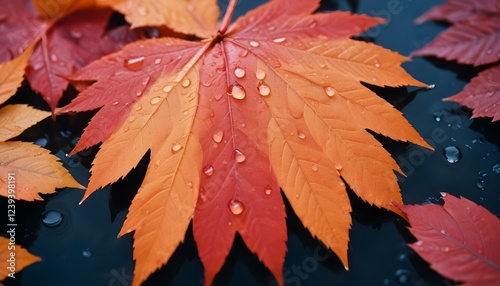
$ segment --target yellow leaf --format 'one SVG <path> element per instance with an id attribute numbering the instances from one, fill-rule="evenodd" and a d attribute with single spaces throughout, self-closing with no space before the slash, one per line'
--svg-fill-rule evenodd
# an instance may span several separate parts
<path id="1" fill-rule="evenodd" d="M 24 78 L 25 70 L 29 59 L 33 51 L 33 45 L 28 48 L 20 55 L 16 58 L 8 62 L 0 64 L 0 104 L 1 104 L 8 100 L 12 96 L 14 95 L 17 90 L 21 85 Z"/>
<path id="2" fill-rule="evenodd" d="M 27 105 L 21 104 L 14 105 L 8 105 L 0 109 L 0 141 L 5 141 L 21 134 L 24 130 L 49 116 L 52 113 L 35 109 Z"/>
<path id="3" fill-rule="evenodd" d="M 33 263 L 41 261 L 40 257 L 30 254 L 27 250 L 19 245 L 11 243 L 9 238 L 4 237 L 0 237 L 0 281 L 8 277 L 11 272 L 12 274 L 11 267 L 15 272 L 14 277 L 16 277 L 17 273 Z M 14 266 L 10 263 L 14 260 Z M 14 255 L 11 254 L 14 253 Z"/>
<path id="4" fill-rule="evenodd" d="M 0 195 L 19 200 L 33 201 L 34 200 L 42 200 L 38 193 L 46 194 L 55 192 L 55 188 L 62 188 L 66 187 L 75 188 L 84 188 L 77 182 L 76 182 L 66 169 L 62 165 L 54 155 L 51 155 L 49 151 L 31 143 L 21 142 L 0 142 L 0 174 L 13 174 L 14 180 L 9 180 L 8 176 L 4 176 L 0 177 L 0 185 L 5 186 L 13 181 L 15 185 L 12 189 L 0 188 Z M 9 190 L 14 190 L 14 193 L 9 193 Z"/>

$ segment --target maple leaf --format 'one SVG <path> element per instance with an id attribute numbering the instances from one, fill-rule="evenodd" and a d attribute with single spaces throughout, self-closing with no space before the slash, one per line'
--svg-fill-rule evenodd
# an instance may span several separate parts
<path id="1" fill-rule="evenodd" d="M 200 37 L 210 37 L 217 27 L 217 22 L 219 14 L 219 10 L 216 4 L 216 0 L 200 0 L 196 1 L 186 0 L 179 0 L 175 1 L 169 0 L 100 0 L 99 4 L 109 6 L 125 15 L 128 22 L 131 23 L 133 28 L 147 26 L 160 26 L 165 25 L 178 32 L 186 34 L 194 34 Z"/>
<path id="2" fill-rule="evenodd" d="M 41 10 L 51 13 L 50 18 L 41 18 L 32 6 L 30 1 L 13 1 L 1 0 L 0 4 L 6 13 L 0 22 L 0 62 L 8 61 L 22 53 L 29 45 L 35 45 L 34 50 L 30 59 L 26 75 L 32 89 L 40 93 L 52 110 L 54 110 L 68 85 L 68 81 L 61 76 L 71 74 L 84 65 L 106 54 L 115 51 L 125 43 L 137 39 L 137 35 L 124 28 L 120 28 L 104 33 L 111 11 L 106 9 L 74 11 L 89 6 L 89 1 L 67 1 L 63 4 L 54 1 L 54 6 L 43 4 L 47 1 L 35 1 L 35 5 Z M 68 16 L 68 12 L 75 12 Z M 75 2 L 79 5 L 70 5 Z"/>
<path id="3" fill-rule="evenodd" d="M 14 252 L 15 253 L 14 260 L 15 264 L 14 271 L 12 271 L 16 273 L 22 271 L 26 267 L 34 263 L 41 261 L 40 257 L 34 255 L 30 253 L 24 248 L 19 245 L 15 244 L 11 244 L 10 239 L 0 236 L 0 281 L 8 277 L 9 274 L 12 273 L 10 266 L 11 253 Z"/>
<path id="4" fill-rule="evenodd" d="M 10 61 L 0 64 L 0 104 L 2 104 L 15 94 L 17 90 L 21 85 L 24 77 L 24 73 L 30 56 L 33 50 L 32 46 L 26 49 L 23 53 L 14 59 Z"/>
<path id="5" fill-rule="evenodd" d="M 408 141 L 430 148 L 399 112 L 360 83 L 382 86 L 426 85 L 412 78 L 400 66 L 407 58 L 378 46 L 348 38 L 384 21 L 369 16 L 338 12 L 311 14 L 319 7 L 319 1 L 295 1 L 275 0 L 261 6 L 228 26 L 236 1 L 231 1 L 216 36 L 200 41 L 163 38 L 137 41 L 88 65 L 71 76 L 73 81 L 95 82 L 59 112 L 75 112 L 98 109 L 72 152 L 77 152 L 102 142 L 91 169 L 92 174 L 84 199 L 98 189 L 125 176 L 150 149 L 150 162 L 143 182 L 131 205 L 120 235 L 134 231 L 134 258 L 136 262 L 133 285 L 138 285 L 168 260 L 183 238 L 191 220 L 198 251 L 205 270 L 205 283 L 209 285 L 225 261 L 237 232 L 246 244 L 270 270 L 280 284 L 286 248 L 285 212 L 280 187 L 306 228 L 336 253 L 347 268 L 347 249 L 351 208 L 343 180 L 367 203 L 403 214 L 392 202 L 402 202 L 395 174 L 402 171 L 389 154 L 367 129 L 401 141 Z"/>
<path id="6" fill-rule="evenodd" d="M 447 101 L 454 101 L 473 109 L 473 118 L 486 116 L 493 117 L 493 121 L 500 119 L 500 96 L 498 90 L 498 82 L 500 46 L 497 44 L 500 40 L 500 7 L 497 0 L 487 0 L 478 2 L 459 0 L 449 0 L 444 4 L 434 8 L 418 18 L 415 22 L 420 23 L 427 20 L 445 20 L 453 23 L 452 27 L 441 33 L 430 43 L 412 54 L 425 57 L 431 55 L 464 64 L 471 64 L 475 66 L 494 64 L 490 68 L 482 72 L 459 94 L 443 99 Z"/>
<path id="7" fill-rule="evenodd" d="M 419 240 L 409 245 L 420 256 L 430 264 L 431 268 L 448 279 L 465 282 L 461 285 L 496 285 L 500 280 L 500 251 L 497 240 L 500 236 L 500 220 L 484 208 L 462 197 L 460 199 L 442 192 L 442 197 L 445 202 L 444 206 L 433 204 L 419 206 L 403 205 L 399 206 L 407 215 L 411 225 L 410 232 Z"/>

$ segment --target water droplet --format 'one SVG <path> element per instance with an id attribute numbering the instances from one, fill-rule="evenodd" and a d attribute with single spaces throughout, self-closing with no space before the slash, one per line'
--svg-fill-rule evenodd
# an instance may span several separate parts
<path id="1" fill-rule="evenodd" d="M 82 37 L 82 33 L 80 31 L 76 30 L 72 30 L 71 32 L 70 30 L 70 33 L 72 37 L 77 39 Z"/>
<path id="2" fill-rule="evenodd" d="M 250 51 L 245 49 L 240 52 L 242 53 L 239 53 L 239 56 L 242 57 L 246 57 L 248 54 L 249 52 Z"/>
<path id="3" fill-rule="evenodd" d="M 446 235 L 446 232 L 443 228 L 442 230 L 441 228 L 440 233 L 444 235 L 445 233 Z"/>
<path id="4" fill-rule="evenodd" d="M 159 103 L 161 100 L 161 98 L 159 97 L 154 97 L 150 100 L 150 104 L 153 105 L 155 105 Z"/>
<path id="5" fill-rule="evenodd" d="M 250 46 L 255 47 L 259 47 L 260 46 L 259 42 L 255 41 L 251 40 L 253 41 L 249 41 Z"/>
<path id="6" fill-rule="evenodd" d="M 461 153 L 457 146 L 449 146 L 444 149 L 443 153 L 445 157 L 448 162 L 453 164 L 459 162 L 459 161 L 461 158 Z"/>
<path id="7" fill-rule="evenodd" d="M 264 70 L 259 69 L 255 72 L 257 73 L 255 74 L 257 79 L 262 80 L 266 77 L 266 74 Z"/>
<path id="8" fill-rule="evenodd" d="M 315 28 L 317 26 L 317 22 L 314 20 L 312 20 L 308 25 L 309 28 Z"/>
<path id="9" fill-rule="evenodd" d="M 238 215 L 242 213 L 244 210 L 244 206 L 242 202 L 238 200 L 234 200 L 234 199 L 229 201 L 228 206 L 230 210 L 234 215 Z"/>
<path id="10" fill-rule="evenodd" d="M 142 85 L 146 86 L 149 82 L 151 78 L 151 77 L 148 76 L 144 78 L 141 83 Z"/>
<path id="11" fill-rule="evenodd" d="M 183 87 L 188 87 L 191 83 L 190 79 L 184 79 L 181 84 Z"/>
<path id="12" fill-rule="evenodd" d="M 128 69 L 134 71 L 141 69 L 144 63 L 144 61 L 145 57 L 143 56 L 141 57 L 140 57 L 129 59 L 124 61 L 124 66 Z"/>
<path id="13" fill-rule="evenodd" d="M 55 54 L 51 54 L 50 57 L 51 61 L 56 62 L 58 59 L 57 55 Z"/>
<path id="14" fill-rule="evenodd" d="M 298 137 L 301 139 L 305 139 L 306 137 L 306 135 L 304 133 L 300 132 L 298 132 Z"/>
<path id="15" fill-rule="evenodd" d="M 210 176 L 214 173 L 214 169 L 212 165 L 207 165 L 203 168 L 203 172 L 208 176 Z"/>
<path id="16" fill-rule="evenodd" d="M 271 186 L 267 185 L 264 189 L 265 194 L 267 195 L 271 195 L 272 191 L 272 190 Z"/>
<path id="17" fill-rule="evenodd" d="M 317 164 L 313 164 L 311 168 L 312 168 L 312 170 L 316 172 L 317 170 L 318 172 L 319 166 Z"/>
<path id="18" fill-rule="evenodd" d="M 500 163 L 498 163 L 492 166 L 492 171 L 497 174 L 500 174 Z"/>
<path id="19" fill-rule="evenodd" d="M 61 61 L 62 62 L 57 63 L 60 64 L 58 65 L 62 67 L 66 66 L 66 63 Z"/>
<path id="20" fill-rule="evenodd" d="M 44 65 L 43 63 L 36 63 L 34 67 L 33 65 L 33 69 L 36 71 L 41 69 Z"/>
<path id="21" fill-rule="evenodd" d="M 88 247 L 87 249 L 83 250 L 82 254 L 84 257 L 88 257 L 87 258 L 92 256 L 92 254 L 90 250 L 89 249 Z"/>
<path id="22" fill-rule="evenodd" d="M 492 50 L 490 49 L 489 49 L 485 52 L 489 55 L 492 54 Z"/>
<path id="23" fill-rule="evenodd" d="M 381 64 L 377 63 L 376 62 L 375 67 L 379 68 L 377 67 L 380 67 L 380 65 Z"/>
<path id="24" fill-rule="evenodd" d="M 63 218 L 63 215 L 58 211 L 54 210 L 50 210 L 42 213 L 42 220 L 43 224 L 50 227 L 54 227 L 58 225 L 62 222 Z"/>
<path id="25" fill-rule="evenodd" d="M 242 78 L 244 77 L 246 73 L 245 70 L 239 67 L 236 67 L 234 71 L 235 76 L 238 78 Z"/>
<path id="26" fill-rule="evenodd" d="M 245 161 L 246 159 L 246 157 L 240 150 L 236 149 L 234 150 L 235 156 L 235 161 L 239 163 L 241 163 Z"/>
<path id="27" fill-rule="evenodd" d="M 135 107 L 135 110 L 138 111 L 142 110 L 143 106 L 139 103 L 137 103 Z"/>
<path id="28" fill-rule="evenodd" d="M 49 141 L 48 138 L 42 137 L 43 138 L 39 138 L 35 140 L 34 144 L 35 144 L 41 147 L 45 147 L 47 146 Z"/>
<path id="29" fill-rule="evenodd" d="M 217 132 L 212 135 L 212 138 L 214 142 L 219 143 L 222 141 L 224 134 L 225 133 L 221 130 Z"/>
<path id="30" fill-rule="evenodd" d="M 336 163 L 335 166 L 334 166 L 337 171 L 341 171 L 343 167 L 342 166 L 340 163 Z"/>
<path id="31" fill-rule="evenodd" d="M 281 43 L 285 41 L 287 39 L 283 37 L 279 37 L 281 38 L 277 38 L 273 39 L 273 42 L 276 43 Z"/>
<path id="32" fill-rule="evenodd" d="M 60 135 L 65 138 L 67 138 L 71 136 L 72 134 L 72 132 L 68 130 L 62 130 L 61 132 L 60 130 Z"/>
<path id="33" fill-rule="evenodd" d="M 276 27 L 272 25 L 271 24 L 268 28 L 269 31 L 273 31 L 276 30 Z"/>
<path id="34" fill-rule="evenodd" d="M 335 95 L 336 91 L 333 87 L 329 86 L 328 86 L 324 88 L 325 92 L 328 95 L 326 96 L 333 97 Z"/>
<path id="35" fill-rule="evenodd" d="M 139 7 L 137 10 L 140 15 L 142 16 L 146 16 L 147 14 L 147 10 L 143 7 Z"/>
<path id="36" fill-rule="evenodd" d="M 166 86 L 161 90 L 166 93 L 170 92 L 173 88 L 173 87 L 172 85 L 168 85 Z"/>
<path id="37" fill-rule="evenodd" d="M 128 122 L 133 122 L 135 120 L 135 116 L 131 115 L 133 116 L 129 116 L 128 118 Z"/>
<path id="38" fill-rule="evenodd" d="M 405 285 L 409 283 L 411 280 L 411 274 L 408 270 L 404 269 L 398 269 L 395 273 L 395 278 L 397 283 L 401 285 Z"/>
<path id="39" fill-rule="evenodd" d="M 158 65 L 159 64 L 161 63 L 162 59 L 161 58 L 157 58 L 154 62 L 154 64 Z"/>
<path id="40" fill-rule="evenodd" d="M 440 122 L 442 119 L 442 117 L 446 115 L 444 110 L 440 110 L 433 112 L 433 114 L 432 114 L 436 122 Z"/>
<path id="41" fill-rule="evenodd" d="M 172 144 L 172 151 L 175 152 L 179 151 L 182 147 L 182 145 L 180 143 L 176 142 Z"/>
<path id="42" fill-rule="evenodd" d="M 264 96 L 268 96 L 269 95 L 271 91 L 270 87 L 263 82 L 260 82 L 258 86 L 257 87 L 260 95 Z"/>
<path id="43" fill-rule="evenodd" d="M 244 87 L 237 83 L 235 83 L 228 87 L 228 95 L 231 95 L 233 98 L 238 99 L 240 100 L 245 98 L 246 94 Z"/>

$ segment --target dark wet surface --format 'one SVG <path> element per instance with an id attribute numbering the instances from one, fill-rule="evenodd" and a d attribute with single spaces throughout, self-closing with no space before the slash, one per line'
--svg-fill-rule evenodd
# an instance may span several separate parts
<path id="1" fill-rule="evenodd" d="M 476 71 L 471 68 L 431 58 L 416 58 L 404 65 L 408 72 L 421 81 L 437 85 L 431 90 L 416 90 L 412 88 L 384 89 L 373 89 L 401 110 L 409 121 L 436 150 L 431 152 L 417 146 L 381 139 L 406 174 L 406 178 L 400 177 L 400 184 L 405 204 L 440 203 L 440 191 L 463 196 L 484 206 L 498 216 L 500 212 L 500 125 L 487 119 L 469 120 L 470 112 L 457 104 L 440 101 L 460 91 Z M 127 209 L 144 175 L 147 160 L 143 160 L 137 168 L 123 180 L 94 194 L 82 204 L 78 205 L 84 191 L 67 189 L 46 197 L 47 201 L 30 203 L 20 202 L 16 204 L 18 225 L 17 242 L 43 258 L 43 262 L 34 264 L 19 274 L 15 280 L 7 280 L 6 285 L 130 285 L 133 272 L 132 235 L 116 238 L 125 217 Z M 435 273 L 405 244 L 414 241 L 403 222 L 395 215 L 366 205 L 351 193 L 353 223 L 349 248 L 350 271 L 346 272 L 335 255 L 328 251 L 304 229 L 300 222 L 287 205 L 289 241 L 284 271 L 285 285 L 453 285 Z M 446 25 L 430 22 L 416 27 L 411 21 L 440 1 L 385 0 L 335 1 L 323 1 L 325 9 L 337 8 L 390 18 L 388 24 L 367 33 L 365 38 L 407 56 L 434 38 Z M 79 182 L 86 186 L 91 159 L 97 148 L 70 157 L 66 156 L 78 140 L 77 131 L 83 129 L 91 113 L 73 117 L 60 117 L 55 125 L 48 120 L 26 132 L 20 138 L 33 141 L 57 154 Z M 144 285 L 202 285 L 203 269 L 197 254 L 190 227 L 185 241 L 177 250 L 167 265 L 151 276 Z M 215 280 L 215 285 L 275 285 L 272 276 L 238 237 L 225 265 Z M 264 1 L 240 0 L 236 13 L 240 14 Z M 25 95 L 15 100 L 44 106 L 39 99 L 33 99 L 28 90 L 24 89 Z"/>

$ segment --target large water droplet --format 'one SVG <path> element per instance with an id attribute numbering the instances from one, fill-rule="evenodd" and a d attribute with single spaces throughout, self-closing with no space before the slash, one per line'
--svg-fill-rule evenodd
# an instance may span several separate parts
<path id="1" fill-rule="evenodd" d="M 333 97 L 335 95 L 336 91 L 333 87 L 329 86 L 328 86 L 324 88 L 325 92 L 328 95 L 326 96 Z"/>
<path id="2" fill-rule="evenodd" d="M 42 220 L 43 224 L 50 227 L 54 227 L 58 225 L 62 222 L 63 218 L 63 215 L 59 212 L 55 210 L 48 210 L 50 211 L 45 211 L 42 215 Z"/>
<path id="3" fill-rule="evenodd" d="M 150 104 L 153 105 L 155 105 L 159 103 L 161 100 L 161 98 L 159 97 L 154 97 L 150 100 Z"/>
<path id="4" fill-rule="evenodd" d="M 270 94 L 271 90 L 269 86 L 263 82 L 260 82 L 258 86 L 257 87 L 260 95 L 264 96 L 268 96 Z"/>
<path id="5" fill-rule="evenodd" d="M 459 161 L 461 158 L 461 153 L 457 146 L 447 146 L 443 151 L 443 153 L 445 157 L 448 162 L 453 164 L 459 162 Z"/>
<path id="6" fill-rule="evenodd" d="M 235 156 L 235 161 L 239 163 L 241 163 L 245 161 L 246 159 L 246 157 L 240 150 L 236 149 L 234 150 Z"/>
<path id="7" fill-rule="evenodd" d="M 245 70 L 239 67 L 236 67 L 234 71 L 235 76 L 238 78 L 242 78 L 244 77 L 246 73 Z"/>
<path id="8" fill-rule="evenodd" d="M 176 142 L 172 144 L 172 151 L 175 152 L 179 151 L 182 147 L 182 145 L 180 143 Z"/>
<path id="9" fill-rule="evenodd" d="M 145 57 L 143 56 L 141 57 L 139 57 L 125 60 L 124 63 L 124 67 L 125 67 L 130 70 L 135 71 L 141 69 L 144 63 L 144 61 Z"/>
<path id="10" fill-rule="evenodd" d="M 264 70 L 259 69 L 255 72 L 257 73 L 255 74 L 257 79 L 262 80 L 266 77 L 266 74 Z"/>
<path id="11" fill-rule="evenodd" d="M 214 173 L 214 169 L 212 165 L 207 165 L 203 168 L 203 172 L 208 176 L 210 176 Z"/>
<path id="12" fill-rule="evenodd" d="M 255 47 L 259 47 L 260 45 L 260 43 L 256 41 L 251 40 L 253 41 L 249 41 L 250 46 Z"/>
<path id="13" fill-rule="evenodd" d="M 494 173 L 499 174 L 500 174 L 500 163 L 493 165 L 492 170 Z"/>
<path id="14" fill-rule="evenodd" d="M 229 201 L 228 206 L 230 210 L 234 215 L 238 215 L 242 213 L 244 210 L 244 206 L 242 202 L 238 200 L 234 200 L 234 199 Z"/>
<path id="15" fill-rule="evenodd" d="M 240 100 L 245 98 L 246 94 L 244 87 L 237 83 L 232 84 L 234 85 L 229 86 L 228 91 L 228 95 L 231 95 L 233 98 L 238 99 Z"/>
<path id="16" fill-rule="evenodd" d="M 225 133 L 221 130 L 217 132 L 212 135 L 212 138 L 214 142 L 219 143 L 222 141 L 224 134 Z"/>

